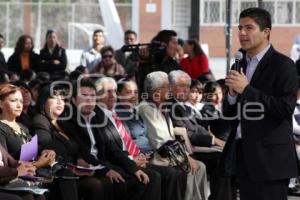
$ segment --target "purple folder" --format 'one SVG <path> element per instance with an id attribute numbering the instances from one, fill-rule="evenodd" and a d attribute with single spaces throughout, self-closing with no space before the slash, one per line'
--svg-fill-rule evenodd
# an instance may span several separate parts
<path id="1" fill-rule="evenodd" d="M 38 152 L 38 144 L 37 135 L 33 136 L 35 137 L 32 137 L 31 141 L 26 143 L 22 145 L 21 149 L 20 158 L 19 160 L 22 161 L 28 161 L 35 160 L 37 156 Z"/>

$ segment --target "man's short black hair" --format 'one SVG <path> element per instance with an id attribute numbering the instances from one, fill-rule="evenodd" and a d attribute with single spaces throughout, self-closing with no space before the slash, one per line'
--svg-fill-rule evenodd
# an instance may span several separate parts
<path id="1" fill-rule="evenodd" d="M 93 33 L 94 36 L 96 33 L 104 33 L 102 29 L 96 29 Z"/>
<path id="2" fill-rule="evenodd" d="M 131 34 L 135 35 L 135 37 L 137 37 L 137 33 L 135 31 L 131 30 L 127 30 L 124 32 L 124 36 Z"/>
<path id="3" fill-rule="evenodd" d="M 84 78 L 80 80 L 79 86 L 82 87 L 86 87 L 94 89 L 96 92 L 95 81 L 94 83 L 93 79 L 89 78 Z M 72 97 L 76 97 L 78 94 L 78 83 L 79 82 L 75 81 L 74 80 L 73 85 Z"/>
<path id="4" fill-rule="evenodd" d="M 261 31 L 262 31 L 266 28 L 267 28 L 271 29 L 272 27 L 271 17 L 270 13 L 266 10 L 261 8 L 255 7 L 251 7 L 253 8 L 248 8 L 244 10 L 240 13 L 239 19 L 243 18 L 248 17 L 252 18 L 258 25 Z"/>
<path id="5" fill-rule="evenodd" d="M 4 37 L 1 33 L 0 36 L 0 38 L 4 39 Z"/>

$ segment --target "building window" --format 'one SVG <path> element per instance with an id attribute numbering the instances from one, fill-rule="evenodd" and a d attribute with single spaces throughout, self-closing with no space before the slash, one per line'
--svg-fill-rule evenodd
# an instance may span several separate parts
<path id="1" fill-rule="evenodd" d="M 273 24 L 278 25 L 294 25 L 300 23 L 300 12 L 296 12 L 300 10 L 300 0 L 266 0 L 262 2 L 264 3 L 264 8 L 270 12 L 272 19 Z M 217 24 L 224 25 L 226 19 L 225 15 L 226 11 L 226 0 L 206 0 L 202 1 L 201 0 L 200 9 L 202 13 L 200 21 L 202 25 L 212 25 Z M 232 0 L 232 7 L 233 23 L 238 23 L 239 14 L 241 11 L 250 7 L 255 7 L 259 4 L 257 0 Z"/>
<path id="2" fill-rule="evenodd" d="M 292 2 L 286 2 L 280 1 L 282 2 L 277 2 L 277 11 L 276 20 L 275 20 L 277 24 L 292 24 L 292 20 L 293 4 Z"/>
<path id="3" fill-rule="evenodd" d="M 296 20 L 295 18 L 296 23 L 295 21 L 295 23 L 299 24 L 300 22 L 300 12 L 296 12 L 295 15 Z M 296 9 L 294 10 L 299 11 L 300 9 L 300 1 L 298 2 L 296 2 Z"/>
<path id="4" fill-rule="evenodd" d="M 221 1 L 206 1 L 204 4 L 204 23 L 222 23 L 222 22 L 220 18 L 221 13 L 220 4 L 221 6 Z"/>

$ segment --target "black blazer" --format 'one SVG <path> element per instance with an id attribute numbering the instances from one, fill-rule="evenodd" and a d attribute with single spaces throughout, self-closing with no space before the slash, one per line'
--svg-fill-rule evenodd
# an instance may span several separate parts
<path id="1" fill-rule="evenodd" d="M 67 132 L 65 126 L 66 126 L 64 122 L 58 122 L 60 127 L 69 138 L 69 140 L 64 137 L 60 134 L 59 134 L 57 129 L 51 124 L 49 119 L 43 114 L 39 113 L 33 118 L 32 127 L 32 133 L 37 134 L 38 138 L 39 151 L 41 151 L 45 149 L 49 149 L 54 150 L 56 154 L 59 161 L 64 162 L 69 162 L 75 164 L 76 164 L 77 159 L 80 158 L 79 150 L 78 145 L 75 141 L 73 136 L 74 132 L 74 131 Z"/>
<path id="2" fill-rule="evenodd" d="M 13 157 L 18 160 L 20 156 L 20 153 L 22 144 L 24 144 L 24 141 L 27 142 L 29 141 L 31 137 L 27 128 L 28 127 L 26 127 L 19 123 L 19 124 L 21 127 L 24 137 L 21 137 L 15 133 L 13 129 L 8 125 L 4 123 L 0 122 L 0 143 L 5 150 Z"/>
<path id="3" fill-rule="evenodd" d="M 14 72 L 18 73 L 22 72 L 22 69 L 20 56 L 17 56 L 14 52 L 9 58 L 7 63 L 8 67 L 8 70 Z M 32 51 L 30 53 L 29 59 L 30 69 L 36 72 L 37 72 L 40 66 L 40 56 Z"/>
<path id="4" fill-rule="evenodd" d="M 173 124 L 174 127 L 184 127 L 187 129 L 187 133 L 192 145 L 199 146 L 212 146 L 212 140 L 213 138 L 204 127 L 199 124 L 197 119 L 196 118 L 195 114 L 192 113 L 192 109 L 188 106 L 182 107 L 184 106 L 180 105 L 174 98 L 170 100 L 170 105 L 169 110 L 170 108 L 170 114 Z"/>
<path id="5" fill-rule="evenodd" d="M 296 102 L 296 94 L 298 85 L 295 66 L 292 60 L 276 51 L 271 46 L 259 63 L 249 85 L 245 89 L 243 93 L 239 96 L 236 104 L 230 106 L 227 100 L 227 94 L 223 107 L 225 116 L 230 117 L 236 116 L 238 112 L 238 105 L 241 109 L 241 113 L 246 112 L 241 117 L 241 121 L 236 119 L 232 121 L 232 129 L 223 152 L 222 164 L 222 170 L 225 175 L 232 175 L 234 171 L 235 149 L 236 140 L 235 139 L 238 123 L 241 122 L 241 126 L 243 154 L 247 170 L 251 179 L 255 181 L 285 179 L 298 176 L 296 151 L 293 143 L 292 132 L 292 116 Z M 259 120 L 248 120 L 245 116 L 254 118 L 261 117 Z M 260 109 L 262 104 L 265 110 L 261 112 L 252 109 Z M 244 55 L 243 66 L 246 72 L 246 61 Z M 249 113 L 245 110 L 249 108 Z"/>
<path id="6" fill-rule="evenodd" d="M 57 45 L 56 46 L 54 49 L 52 54 L 51 55 L 47 47 L 40 50 L 41 65 L 40 65 L 39 69 L 36 70 L 41 71 L 42 71 L 50 73 L 55 72 L 64 72 L 66 68 L 67 64 L 67 58 L 66 54 L 65 49 Z M 61 62 L 58 65 L 54 64 L 53 60 L 58 60 Z"/>
<path id="7" fill-rule="evenodd" d="M 90 153 L 91 144 L 89 136 L 87 130 L 86 126 L 82 126 L 79 124 L 86 124 L 82 118 L 77 119 L 77 111 L 73 112 L 75 113 L 70 121 L 69 126 L 65 128 L 72 131 L 76 130 L 76 138 L 84 155 L 81 156 L 90 163 L 95 165 L 99 164 L 107 166 L 107 172 L 111 168 L 115 169 L 114 165 L 115 166 L 119 167 L 125 170 L 126 173 L 133 174 L 138 170 L 136 165 L 133 161 L 128 158 L 128 154 L 120 149 L 113 140 L 109 139 L 108 134 L 109 136 L 113 128 L 108 124 L 104 126 L 100 126 L 103 122 L 103 115 L 98 115 L 103 111 L 96 106 L 95 112 L 96 110 L 96 115 L 92 119 L 91 123 L 92 125 L 92 129 L 94 136 L 98 153 L 97 159 L 93 156 Z M 81 120 L 81 123 L 78 123 L 78 120 Z"/>

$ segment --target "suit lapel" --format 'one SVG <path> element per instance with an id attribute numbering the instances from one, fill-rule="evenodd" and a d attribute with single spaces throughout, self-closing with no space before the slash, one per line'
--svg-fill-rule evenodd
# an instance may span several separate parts
<path id="1" fill-rule="evenodd" d="M 102 109 L 97 106 L 96 107 L 95 111 L 99 118 L 101 124 L 103 124 L 105 122 L 107 123 L 106 126 L 104 126 L 105 133 L 103 134 L 107 134 L 108 138 L 113 139 L 118 146 L 122 149 L 123 149 L 123 146 L 122 141 L 118 132 L 116 128 L 109 118 L 106 116 Z"/>
<path id="2" fill-rule="evenodd" d="M 254 73 L 250 82 L 251 86 L 252 85 L 254 84 L 257 79 L 258 81 L 259 76 L 263 73 L 262 72 L 265 68 L 265 67 L 269 60 L 269 58 L 274 51 L 273 47 L 271 46 L 264 56 L 263 57 L 258 64 L 256 69 Z"/>
<path id="3" fill-rule="evenodd" d="M 108 128 L 113 138 L 118 146 L 122 149 L 123 149 L 123 146 L 122 141 L 117 129 L 116 128 L 110 120 L 108 120 L 107 128 Z"/>
<path id="4" fill-rule="evenodd" d="M 76 133 L 78 133 L 80 138 L 79 139 L 81 138 L 83 143 L 86 145 L 88 145 L 89 148 L 91 148 L 91 141 L 89 137 L 89 135 L 86 124 L 85 120 L 80 116 L 78 119 L 77 111 L 77 109 L 75 113 L 74 111 L 74 115 L 73 115 L 71 123 L 78 125 L 78 128 L 82 130 L 83 131 L 79 131 Z M 81 126 L 79 125 L 77 120 L 80 120 L 81 124 L 85 126 Z M 74 109 L 76 109 L 75 106 Z M 92 122 L 91 123 L 92 125 Z"/>

